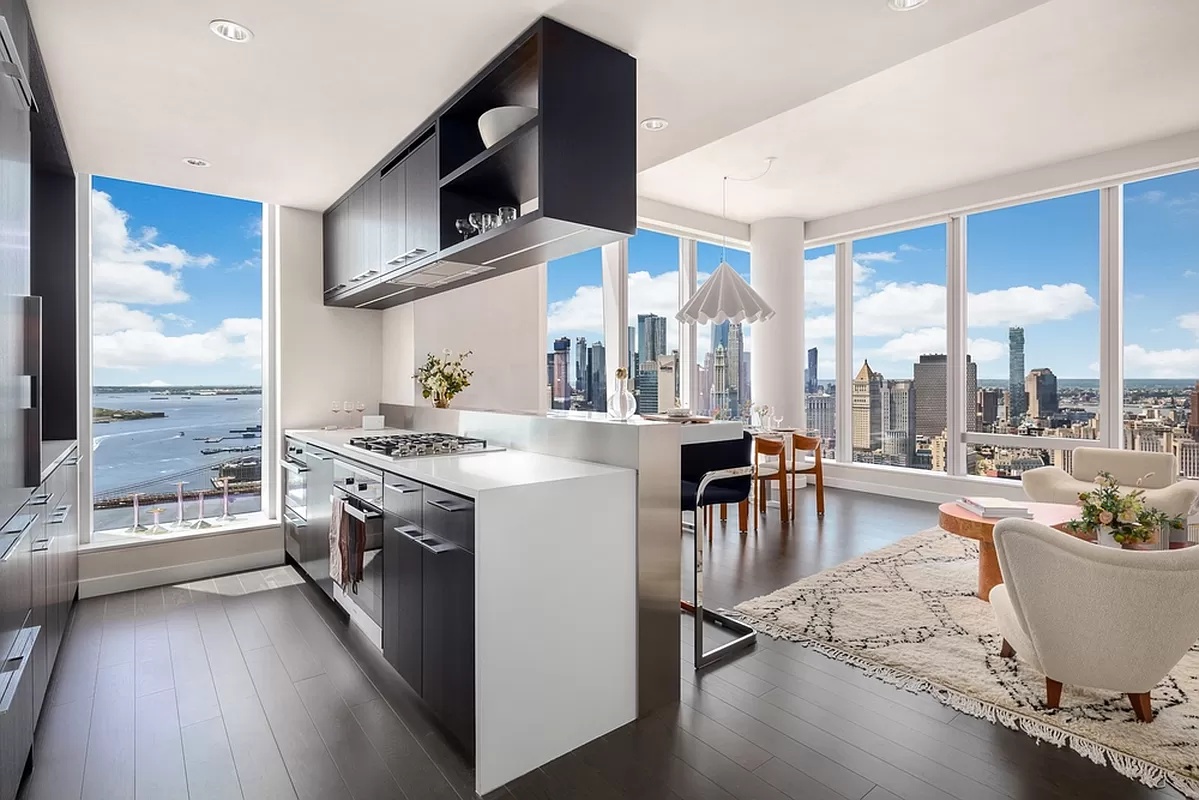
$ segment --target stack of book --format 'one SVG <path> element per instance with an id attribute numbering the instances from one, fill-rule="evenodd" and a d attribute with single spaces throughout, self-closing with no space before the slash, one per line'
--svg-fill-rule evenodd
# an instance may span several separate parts
<path id="1" fill-rule="evenodd" d="M 1009 518 L 1018 518 L 1033 519 L 1033 514 L 1026 504 L 997 497 L 961 497 L 956 501 L 959 506 L 981 517 L 998 519 Z"/>

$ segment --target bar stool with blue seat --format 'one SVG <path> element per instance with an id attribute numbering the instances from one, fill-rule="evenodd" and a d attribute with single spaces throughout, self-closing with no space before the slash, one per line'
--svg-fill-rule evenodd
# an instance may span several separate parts
<path id="1" fill-rule="evenodd" d="M 752 464 L 753 436 L 747 432 L 739 439 L 691 444 L 681 447 L 681 508 L 695 513 L 694 603 L 682 603 L 683 608 L 693 613 L 695 620 L 695 668 L 701 669 L 736 651 L 752 645 L 756 637 L 754 630 L 745 624 L 703 606 L 703 545 L 706 533 L 710 535 L 712 508 L 717 505 L 736 504 L 741 508 L 741 533 L 748 533 L 748 501 L 752 486 L 753 468 Z M 737 634 L 736 638 L 705 653 L 703 646 L 703 622 L 719 625 Z"/>

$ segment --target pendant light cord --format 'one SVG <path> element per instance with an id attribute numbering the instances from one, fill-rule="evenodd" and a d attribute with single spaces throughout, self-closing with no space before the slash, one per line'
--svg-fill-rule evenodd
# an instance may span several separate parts
<path id="1" fill-rule="evenodd" d="M 765 159 L 765 167 L 762 172 L 754 176 L 741 178 L 725 175 L 722 180 L 722 219 L 727 222 L 727 185 L 730 180 L 741 182 L 753 182 L 758 180 L 765 176 L 771 169 L 777 157 L 771 156 Z M 727 263 L 727 234 L 722 233 L 722 263 Z"/>

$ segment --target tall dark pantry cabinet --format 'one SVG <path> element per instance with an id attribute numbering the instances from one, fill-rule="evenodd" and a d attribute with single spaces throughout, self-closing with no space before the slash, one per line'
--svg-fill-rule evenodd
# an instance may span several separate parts
<path id="1" fill-rule="evenodd" d="M 76 178 L 58 122 L 52 95 L 25 0 L 0 0 L 0 800 L 14 800 L 29 769 L 38 768 L 31 757 L 33 738 L 61 643 L 66 633 L 78 588 L 79 499 L 78 478 Z"/>

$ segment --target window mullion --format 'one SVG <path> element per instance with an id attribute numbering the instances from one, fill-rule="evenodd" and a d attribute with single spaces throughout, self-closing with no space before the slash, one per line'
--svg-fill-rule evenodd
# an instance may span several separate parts
<path id="1" fill-rule="evenodd" d="M 835 393 L 836 415 L 836 459 L 844 464 L 853 461 L 853 379 L 854 375 L 853 352 L 853 292 L 854 286 L 851 242 L 839 242 L 835 248 L 835 309 L 836 389 Z"/>
<path id="2" fill-rule="evenodd" d="M 968 397 L 967 332 L 966 316 L 967 308 L 965 240 L 966 224 L 964 217 L 951 217 L 947 225 L 946 268 L 946 329 L 947 333 L 946 418 L 947 431 L 946 456 L 946 468 L 949 475 L 966 475 L 966 449 L 963 433 L 969 428 L 968 409 L 973 403 L 973 398 Z"/>
<path id="3" fill-rule="evenodd" d="M 1119 185 L 1102 188 L 1100 193 L 1100 360 L 1099 439 L 1102 446 L 1117 448 L 1123 447 L 1123 213 L 1123 189 Z"/>

